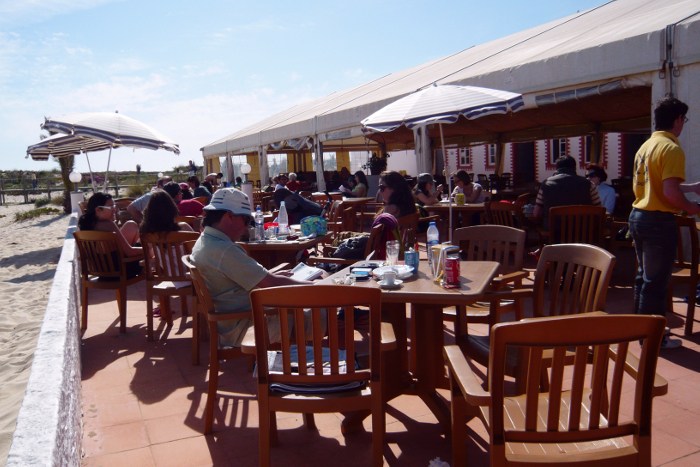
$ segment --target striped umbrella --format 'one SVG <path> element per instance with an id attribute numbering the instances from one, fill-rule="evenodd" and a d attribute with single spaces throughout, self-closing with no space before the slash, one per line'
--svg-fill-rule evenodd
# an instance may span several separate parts
<path id="1" fill-rule="evenodd" d="M 27 147 L 27 156 L 37 161 L 44 161 L 48 160 L 50 156 L 58 158 L 107 149 L 112 147 L 111 143 L 96 139 L 73 135 L 56 134 L 50 136 L 35 144 Z"/>

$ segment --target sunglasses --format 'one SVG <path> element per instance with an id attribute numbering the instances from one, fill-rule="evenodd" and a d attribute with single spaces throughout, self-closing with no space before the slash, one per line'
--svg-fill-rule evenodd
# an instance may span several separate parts
<path id="1" fill-rule="evenodd" d="M 387 187 L 386 185 L 379 185 L 378 188 L 380 192 L 384 192 Z"/>
<path id="2" fill-rule="evenodd" d="M 98 206 L 97 209 L 106 210 L 112 210 L 113 208 L 113 206 Z"/>

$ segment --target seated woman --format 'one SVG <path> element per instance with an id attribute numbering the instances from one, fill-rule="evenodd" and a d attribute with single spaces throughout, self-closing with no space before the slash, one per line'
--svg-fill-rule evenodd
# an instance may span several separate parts
<path id="1" fill-rule="evenodd" d="M 366 197 L 368 189 L 368 181 L 366 176 L 363 171 L 359 170 L 352 176 L 354 182 L 354 186 L 350 192 L 344 191 L 344 195 L 352 197 Z"/>
<path id="2" fill-rule="evenodd" d="M 385 205 L 382 212 L 391 214 L 397 218 L 416 212 L 415 202 L 409 186 L 404 177 L 399 173 L 395 171 L 384 172 L 380 175 L 379 190 L 379 194 Z"/>
<path id="3" fill-rule="evenodd" d="M 155 232 L 186 231 L 193 231 L 192 227 L 185 222 L 175 222 L 175 219 L 179 214 L 178 208 L 173 199 L 166 191 L 159 191 L 153 193 L 144 212 L 144 218 L 139 229 L 141 234 Z"/>
<path id="4" fill-rule="evenodd" d="M 480 184 L 472 182 L 468 174 L 465 170 L 458 170 L 454 175 L 453 179 L 455 186 L 451 196 L 461 193 L 465 195 L 465 203 L 480 203 L 485 201 L 486 194 Z"/>
<path id="5" fill-rule="evenodd" d="M 443 185 L 439 185 L 436 187 L 432 175 L 428 173 L 423 173 L 418 176 L 417 185 L 414 191 L 416 202 L 419 206 L 434 205 L 440 201 L 443 190 Z"/>

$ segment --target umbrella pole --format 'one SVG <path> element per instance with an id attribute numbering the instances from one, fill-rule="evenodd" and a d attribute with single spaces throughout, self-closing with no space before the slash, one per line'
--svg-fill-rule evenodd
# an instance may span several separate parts
<path id="1" fill-rule="evenodd" d="M 444 138 L 443 134 L 442 123 L 439 123 L 439 128 L 441 144 L 442 152 L 444 160 L 444 168 L 448 184 L 448 198 L 449 214 L 448 235 L 449 243 L 452 243 L 452 223 L 453 219 L 452 202 L 451 193 L 452 189 L 451 184 L 451 176 L 449 172 L 449 162 L 447 154 L 445 150 Z"/>
<path id="2" fill-rule="evenodd" d="M 110 147 L 108 158 L 108 162 L 106 172 L 105 174 L 104 187 L 103 189 L 105 193 L 107 192 L 108 178 L 110 162 L 111 162 L 111 157 L 112 147 Z"/>
<path id="3" fill-rule="evenodd" d="M 90 161 L 89 160 L 89 156 L 88 152 L 85 152 L 87 162 L 90 173 L 91 183 L 93 191 L 93 195 L 96 191 L 96 188 L 93 173 L 91 167 Z"/>

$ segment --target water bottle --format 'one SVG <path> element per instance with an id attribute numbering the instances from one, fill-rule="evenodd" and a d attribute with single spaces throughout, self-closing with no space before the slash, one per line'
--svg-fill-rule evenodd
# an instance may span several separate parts
<path id="1" fill-rule="evenodd" d="M 255 239 L 262 242 L 265 238 L 264 227 L 264 216 L 261 209 L 260 205 L 256 206 L 256 211 L 254 215 L 255 229 Z"/>
<path id="2" fill-rule="evenodd" d="M 428 228 L 427 233 L 427 255 L 429 264 L 432 272 L 434 273 L 437 269 L 435 263 L 439 258 L 433 258 L 433 246 L 439 244 L 439 232 L 436 225 L 435 221 L 431 221 Z"/>
<path id="3" fill-rule="evenodd" d="M 279 210 L 277 219 L 278 225 L 278 236 L 283 236 L 285 237 L 289 235 L 289 229 L 288 216 L 284 200 L 282 201 Z"/>

